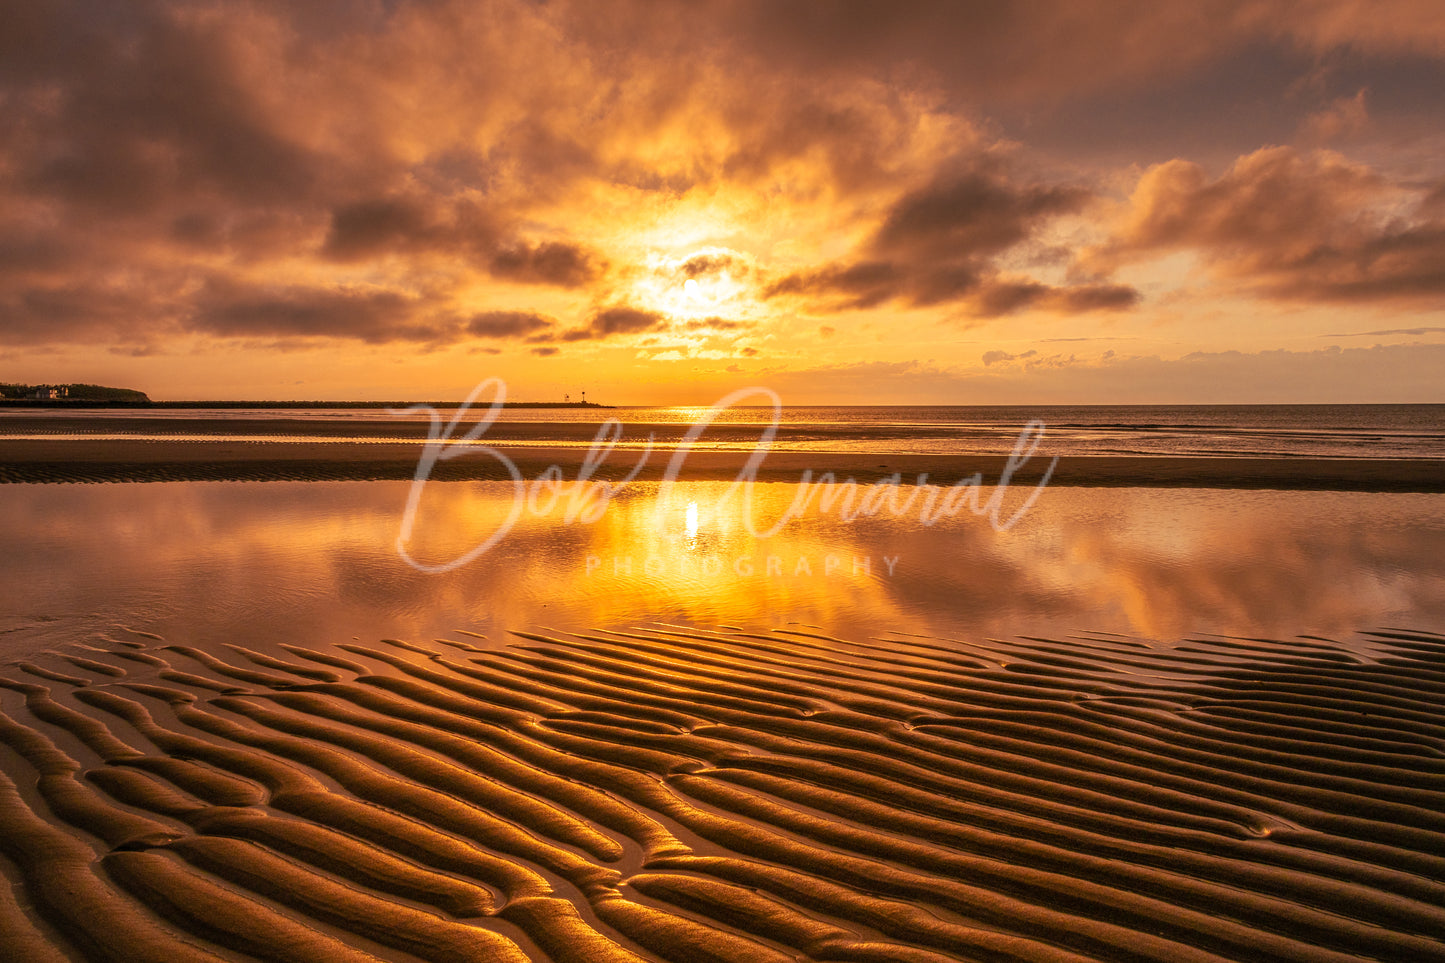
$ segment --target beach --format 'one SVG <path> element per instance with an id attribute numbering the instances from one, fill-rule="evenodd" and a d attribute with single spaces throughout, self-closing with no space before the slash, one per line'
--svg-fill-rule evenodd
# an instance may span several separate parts
<path id="1" fill-rule="evenodd" d="M 86 2 L 0 4 L 0 963 L 1445 963 L 1445 98 L 1445 9 L 1432 3 L 850 3 L 399 0 Z"/>
<path id="2" fill-rule="evenodd" d="M 0 947 L 24 960 L 901 961 L 1445 960 L 1445 643 L 1439 554 L 1442 463 L 1431 459 L 1060 455 L 1036 454 L 1009 472 L 1007 454 L 777 450 L 759 464 L 747 509 L 728 499 L 752 452 L 729 446 L 689 452 L 672 490 L 661 484 L 670 450 L 658 452 L 594 519 L 574 518 L 566 498 L 517 500 L 507 462 L 529 483 L 555 464 L 564 483 L 583 471 L 588 449 L 529 437 L 433 465 L 412 530 L 398 534 L 422 446 L 415 427 L 277 440 L 275 427 L 216 422 L 167 440 L 152 423 L 129 426 L 148 437 L 38 436 L 0 439 L 6 604 L 0 626 Z M 980 502 L 1011 483 L 1004 520 L 1035 494 L 1011 527 L 974 510 L 941 519 L 815 506 L 773 534 L 756 532 L 826 471 L 864 484 L 949 486 L 978 472 Z M 617 448 L 591 478 L 624 479 L 640 450 Z"/>
<path id="3" fill-rule="evenodd" d="M 42 438 L 0 439 L 0 482 L 275 480 L 392 480 L 416 477 L 421 445 L 384 442 L 153 440 L 54 440 Z M 1318 490 L 1445 493 L 1445 459 L 1182 457 L 1158 456 L 1062 456 L 1047 483 L 1058 486 Z M 950 486 L 979 472 L 985 484 L 996 484 L 1010 462 L 1007 455 L 874 454 L 853 452 L 771 451 L 750 476 L 759 481 L 797 482 L 807 470 L 815 480 L 825 473 L 870 484 L 898 475 L 902 484 L 915 483 L 922 474 L 935 485 Z M 506 456 L 506 462 L 482 452 L 437 463 L 426 476 L 440 481 L 505 480 L 511 477 L 509 462 L 529 481 L 556 464 L 566 480 L 575 480 L 589 452 L 583 447 L 510 446 L 501 443 L 488 447 Z M 754 448 L 700 449 L 688 452 L 676 477 L 682 480 L 711 481 L 737 479 L 753 457 Z M 668 474 L 671 451 L 655 451 L 643 461 L 641 449 L 618 449 L 589 474 L 592 479 L 615 481 L 631 476 L 643 481 L 657 480 Z M 1038 485 L 1051 460 L 1036 456 L 1023 462 L 1012 476 L 1016 485 Z"/>
<path id="4" fill-rule="evenodd" d="M 757 633 L 655 627 L 561 637 L 522 632 L 503 645 L 468 639 L 286 647 L 284 659 L 237 646 L 178 646 L 142 636 L 7 667 L 1 739 L 13 758 L 0 785 L 0 845 L 23 888 L 0 908 L 5 944 L 31 960 L 63 959 L 60 946 L 90 959 L 479 960 L 1199 960 L 1445 959 L 1441 734 L 1445 687 L 1439 635 L 1375 632 L 1371 659 L 1323 640 L 1279 647 L 1246 639 L 1197 639 L 1166 652 L 1120 637 L 975 643 L 897 638 L 853 642 L 804 629 Z"/>

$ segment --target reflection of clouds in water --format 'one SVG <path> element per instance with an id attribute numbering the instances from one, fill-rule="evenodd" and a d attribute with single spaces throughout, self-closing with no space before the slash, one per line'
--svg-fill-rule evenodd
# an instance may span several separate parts
<path id="1" fill-rule="evenodd" d="M 894 624 L 902 617 L 878 578 L 824 575 L 826 556 L 860 554 L 856 533 L 834 526 L 800 523 L 767 540 L 753 539 L 735 506 L 719 500 L 726 483 L 703 483 L 678 487 L 669 503 L 659 505 L 650 488 L 639 488 L 612 503 L 591 526 L 538 525 L 520 530 L 505 545 L 508 557 L 507 575 L 529 600 L 546 599 L 554 614 L 559 608 L 584 624 L 611 624 L 651 619 L 721 622 L 826 621 L 847 618 Z M 774 500 L 787 496 L 786 486 L 758 486 L 761 500 Z M 797 558 L 812 558 L 814 575 L 795 574 Z M 767 559 L 774 556 L 785 561 L 780 575 L 769 574 Z M 559 556 L 550 550 L 557 540 L 565 540 L 569 550 Z M 689 505 L 696 505 L 695 529 L 690 523 Z"/>
<path id="2" fill-rule="evenodd" d="M 1439 577 L 1445 570 L 1445 527 L 1439 520 L 1439 496 L 1330 493 L 1129 490 L 1115 492 L 1072 490 L 1068 494 L 1078 502 L 1098 500 L 1108 506 L 1108 518 L 1081 511 L 1046 515 L 1038 522 L 1058 527 L 1053 542 L 1066 550 L 1030 556 L 1035 574 L 1117 616 L 1111 623 L 1129 626 L 1128 631 L 1167 639 L 1202 630 L 1290 636 L 1300 632 L 1344 632 L 1374 625 L 1391 615 L 1439 624 L 1445 610 Z"/>
<path id="3" fill-rule="evenodd" d="M 198 483 L 95 486 L 7 486 L 0 508 L 4 628 L 23 627 L 0 636 L 7 654 L 84 637 L 118 622 L 180 639 L 209 639 L 258 645 L 386 636 L 428 638 L 461 629 L 493 633 L 540 624 L 573 629 L 661 620 L 772 626 L 796 620 L 859 637 L 891 630 L 974 637 L 1096 629 L 1172 639 L 1204 631 L 1273 636 L 1341 633 L 1375 624 L 1445 624 L 1445 530 L 1438 496 L 1050 488 L 1017 527 L 1001 534 L 968 513 L 928 528 L 906 518 L 841 519 L 814 511 L 761 541 L 752 536 L 737 504 L 719 500 L 727 483 L 680 484 L 661 507 L 654 486 L 636 486 L 589 524 L 565 522 L 571 502 L 560 498 L 542 518 L 527 512 L 491 550 L 469 565 L 436 576 L 411 570 L 393 551 L 408 483 Z M 512 508 L 506 484 L 429 484 L 414 534 L 417 556 L 441 561 L 464 552 L 502 523 Z M 776 517 L 793 497 L 792 485 L 761 484 L 752 493 L 759 517 Z"/>

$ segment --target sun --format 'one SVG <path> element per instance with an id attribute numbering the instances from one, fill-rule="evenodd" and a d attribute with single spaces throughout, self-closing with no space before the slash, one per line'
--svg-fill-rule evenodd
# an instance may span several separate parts
<path id="1" fill-rule="evenodd" d="M 736 319 L 756 313 L 759 309 L 747 280 L 752 269 L 747 256 L 725 247 L 684 248 L 680 253 L 649 252 L 646 257 L 646 269 L 635 274 L 630 282 L 630 303 L 677 320 L 690 321 L 714 317 Z"/>

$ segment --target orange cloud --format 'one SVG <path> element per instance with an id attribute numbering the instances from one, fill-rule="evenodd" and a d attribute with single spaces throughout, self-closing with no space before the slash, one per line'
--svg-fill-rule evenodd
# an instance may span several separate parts
<path id="1" fill-rule="evenodd" d="M 1067 313 L 1132 307 L 1139 295 L 1127 286 L 1108 284 L 1056 286 L 1032 278 L 1001 275 L 997 258 L 1032 238 L 1050 219 L 1082 210 L 1091 194 L 1079 187 L 1014 183 L 985 158 L 976 167 L 947 175 L 896 200 L 861 250 L 862 259 L 795 272 L 770 282 L 763 291 L 764 298 L 801 296 L 817 310 L 832 311 L 877 307 L 896 300 L 913 307 L 962 302 L 976 317 L 994 317 L 1033 307 L 1047 307 Z"/>
<path id="2" fill-rule="evenodd" d="M 1225 174 L 1211 181 L 1199 166 L 1179 159 L 1151 167 L 1141 178 L 1111 239 L 1085 259 L 1090 265 L 1110 270 L 1125 262 L 1177 250 L 1197 251 L 1218 275 L 1250 284 L 1266 296 L 1302 301 L 1413 300 L 1438 298 L 1445 290 L 1445 222 L 1417 199 L 1413 214 L 1399 210 L 1400 193 L 1373 170 L 1326 151 L 1303 155 L 1288 147 L 1274 147 L 1240 158 Z"/>

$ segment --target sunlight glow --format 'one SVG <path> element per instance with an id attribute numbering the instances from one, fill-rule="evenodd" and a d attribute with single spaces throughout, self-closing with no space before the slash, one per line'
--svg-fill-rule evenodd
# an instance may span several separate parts
<path id="1" fill-rule="evenodd" d="M 751 270 L 746 256 L 727 248 L 709 246 L 684 248 L 673 256 L 654 249 L 645 258 L 645 269 L 631 279 L 629 303 L 687 322 L 717 316 L 733 319 L 759 316 L 763 311 L 747 278 Z M 683 266 L 702 258 L 716 259 L 719 265 L 694 276 L 687 276 Z"/>

